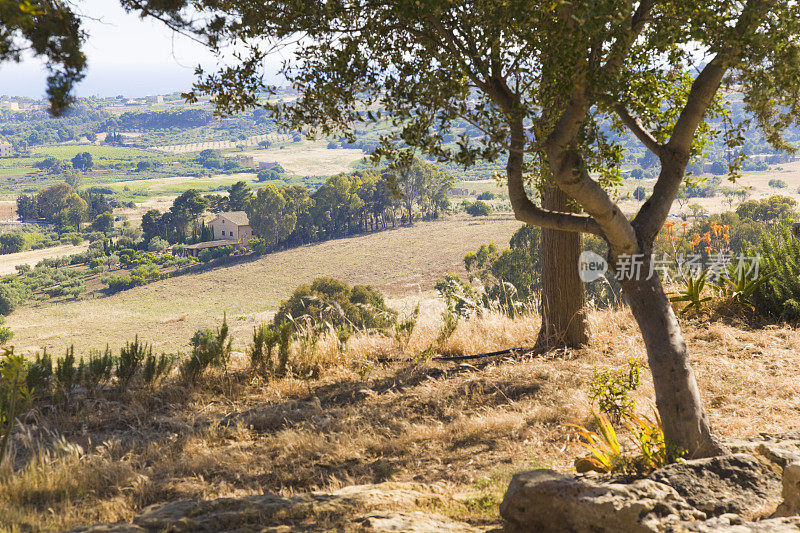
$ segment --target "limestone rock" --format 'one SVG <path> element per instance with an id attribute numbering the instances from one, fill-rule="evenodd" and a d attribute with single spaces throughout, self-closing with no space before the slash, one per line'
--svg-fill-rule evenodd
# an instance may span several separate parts
<path id="1" fill-rule="evenodd" d="M 506 523 L 506 532 L 555 532 L 570 531 L 575 533 L 588 532 L 596 533 L 624 531 L 633 533 L 658 531 L 666 523 L 704 519 L 705 515 L 694 509 L 671 487 L 649 480 L 638 480 L 630 484 L 604 483 L 587 478 L 575 479 L 550 470 L 535 470 L 518 473 L 514 476 L 500 506 L 500 512 Z"/>
<path id="2" fill-rule="evenodd" d="M 652 473 L 648 479 L 671 486 L 693 507 L 711 516 L 717 516 L 727 513 L 742 513 L 777 500 L 780 489 L 779 475 L 772 469 L 764 465 L 751 455 L 743 454 L 729 455 L 688 461 L 669 465 Z"/>
<path id="3" fill-rule="evenodd" d="M 775 514 L 777 516 L 787 516 L 800 515 L 800 462 L 791 462 L 784 468 L 782 480 L 782 494 L 783 501 L 778 508 Z"/>
<path id="4" fill-rule="evenodd" d="M 797 533 L 800 528 L 800 517 L 778 518 L 759 521 L 745 521 L 735 515 L 724 515 L 712 518 L 706 521 L 698 522 L 682 523 L 666 530 L 675 532 L 688 533 Z"/>

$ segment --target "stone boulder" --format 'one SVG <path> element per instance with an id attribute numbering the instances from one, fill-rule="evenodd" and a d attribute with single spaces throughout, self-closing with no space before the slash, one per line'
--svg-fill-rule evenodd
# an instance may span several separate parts
<path id="1" fill-rule="evenodd" d="M 705 515 L 693 508 L 671 487 L 651 480 L 637 480 L 630 484 L 607 483 L 588 477 L 578 478 L 568 477 L 553 471 L 544 469 L 521 472 L 514 476 L 500 506 L 500 512 L 506 524 L 506 532 L 590 532 L 595 533 L 623 531 L 633 533 L 663 530 L 664 524 L 705 519 Z"/>
<path id="2" fill-rule="evenodd" d="M 718 516 L 728 513 L 740 514 L 761 507 L 777 504 L 780 489 L 780 477 L 775 470 L 764 464 L 750 454 L 734 454 L 704 459 L 692 460 L 669 465 L 652 473 L 648 479 L 673 487 L 691 506 L 711 516 Z"/>
<path id="3" fill-rule="evenodd" d="M 774 516 L 784 517 L 789 516 L 800 515 L 800 462 L 793 462 L 786 465 L 783 472 L 782 481 L 782 490 L 781 494 L 783 499 Z"/>

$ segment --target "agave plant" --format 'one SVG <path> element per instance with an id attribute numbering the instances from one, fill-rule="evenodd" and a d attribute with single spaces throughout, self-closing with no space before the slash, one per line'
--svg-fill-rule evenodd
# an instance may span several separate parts
<path id="1" fill-rule="evenodd" d="M 754 305 L 751 299 L 753 295 L 765 281 L 769 278 L 769 274 L 762 272 L 755 278 L 751 278 L 747 276 L 747 272 L 740 268 L 732 268 L 726 276 L 721 276 L 719 282 L 723 293 L 730 297 L 738 304 L 751 310 L 755 309 Z"/>
<path id="2" fill-rule="evenodd" d="M 682 315 L 692 310 L 700 310 L 705 302 L 711 300 L 711 296 L 705 297 L 701 297 L 707 280 L 708 269 L 704 269 L 697 278 L 693 278 L 691 275 L 686 278 L 686 289 L 677 293 L 677 295 L 670 298 L 670 302 L 688 302 L 681 312 Z"/>

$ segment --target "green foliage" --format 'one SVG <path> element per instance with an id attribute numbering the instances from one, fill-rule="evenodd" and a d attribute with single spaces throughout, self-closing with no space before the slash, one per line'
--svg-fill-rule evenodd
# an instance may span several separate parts
<path id="1" fill-rule="evenodd" d="M 592 416 L 598 432 L 592 431 L 582 426 L 571 424 L 566 425 L 573 428 L 584 441 L 577 443 L 590 452 L 590 457 L 577 460 L 576 467 L 580 462 L 588 463 L 588 469 L 604 473 L 620 473 L 626 475 L 644 476 L 657 469 L 679 460 L 686 452 L 670 444 L 664 436 L 663 427 L 658 417 L 653 421 L 645 417 L 637 416 L 631 413 L 627 414 L 624 421 L 633 445 L 632 454 L 620 440 L 610 420 L 603 414 L 597 414 L 592 410 Z"/>
<path id="2" fill-rule="evenodd" d="M 37 352 L 35 356 L 35 360 L 29 364 L 27 375 L 27 386 L 37 397 L 41 398 L 48 397 L 51 391 L 52 381 L 54 373 L 52 358 L 46 350 L 41 354 Z"/>
<path id="3" fill-rule="evenodd" d="M 753 257 L 760 256 L 759 272 L 767 272 L 767 275 L 762 274 L 764 281 L 758 284 L 749 299 L 758 313 L 770 317 L 790 321 L 800 320 L 800 241 L 792 235 L 791 230 L 787 228 L 776 234 L 764 234 L 759 247 L 749 246 L 746 251 L 746 255 Z"/>
<path id="4" fill-rule="evenodd" d="M 638 361 L 629 360 L 627 372 L 618 373 L 609 369 L 599 372 L 595 370 L 591 379 L 588 383 L 589 393 L 592 403 L 596 403 L 601 413 L 608 416 L 613 420 L 617 422 L 635 411 L 635 399 L 629 395 L 639 387 L 641 366 Z"/>
<path id="5" fill-rule="evenodd" d="M 0 283 L 0 315 L 6 316 L 12 313 L 17 306 L 24 302 L 27 297 L 25 287 L 14 283 Z"/>
<path id="6" fill-rule="evenodd" d="M 770 276 L 766 273 L 760 270 L 756 273 L 750 273 L 744 268 L 737 268 L 736 265 L 731 265 L 726 273 L 719 277 L 718 283 L 723 294 L 731 298 L 732 301 L 741 307 L 751 310 L 756 310 L 753 301 L 753 296 L 765 282 L 767 282 Z"/>
<path id="7" fill-rule="evenodd" d="M 103 352 L 92 350 L 87 357 L 81 360 L 78 370 L 79 378 L 84 387 L 91 393 L 95 393 L 99 390 L 102 383 L 110 380 L 112 373 L 117 362 L 108 346 Z"/>
<path id="8" fill-rule="evenodd" d="M 144 384 L 152 388 L 162 379 L 169 374 L 173 367 L 175 362 L 174 356 L 163 353 L 158 356 L 153 355 L 151 349 L 145 357 L 142 369 L 142 379 Z"/>
<path id="9" fill-rule="evenodd" d="M 797 203 L 794 199 L 784 196 L 776 195 L 765 199 L 757 200 L 748 200 L 739 205 L 736 211 L 740 218 L 780 225 L 795 221 L 797 218 Z"/>
<path id="10" fill-rule="evenodd" d="M 483 244 L 476 253 L 467 253 L 464 259 L 465 266 L 470 276 L 479 279 L 484 286 L 484 307 L 493 306 L 512 316 L 533 310 L 541 288 L 540 265 L 541 230 L 535 226 L 525 225 L 514 233 L 510 240 L 509 247 L 500 253 L 494 244 Z"/>
<path id="11" fill-rule="evenodd" d="M 185 379 L 192 383 L 196 383 L 203 373 L 210 367 L 214 367 L 226 369 L 232 348 L 232 338 L 229 334 L 229 328 L 225 317 L 221 326 L 218 330 L 203 329 L 196 331 L 191 340 L 192 350 L 189 358 L 184 361 L 181 367 L 181 372 Z"/>
<path id="12" fill-rule="evenodd" d="M 8 342 L 13 338 L 14 334 L 10 327 L 5 325 L 5 318 L 0 314 L 0 345 L 6 344 Z"/>
<path id="13" fill-rule="evenodd" d="M 70 346 L 67 350 L 64 358 L 57 359 L 54 374 L 56 393 L 68 404 L 70 396 L 74 387 L 79 382 L 79 370 L 75 363 L 74 346 Z"/>
<path id="14" fill-rule="evenodd" d="M 32 396 L 32 391 L 27 385 L 27 363 L 23 356 L 14 354 L 13 347 L 3 349 L 2 361 L 0 359 L 0 434 L 2 438 L 0 442 L 0 466 L 2 465 L 11 433 L 17 417 L 27 408 Z"/>
<path id="15" fill-rule="evenodd" d="M 698 311 L 702 309 L 704 303 L 712 299 L 710 296 L 703 296 L 703 292 L 707 281 L 708 269 L 705 269 L 695 278 L 689 274 L 685 279 L 686 283 L 686 287 L 674 296 L 670 297 L 670 302 L 687 302 L 687 305 L 681 310 L 681 314 L 685 314 L 693 310 Z"/>
<path id="16" fill-rule="evenodd" d="M 45 61 L 48 73 L 47 84 L 47 93 L 50 104 L 50 112 L 57 116 L 62 114 L 73 101 L 72 92 L 75 84 L 83 79 L 86 66 L 86 58 L 81 50 L 85 36 L 81 28 L 81 20 L 73 10 L 73 5 L 60 2 L 35 2 L 25 1 L 4 4 L 2 8 L 2 19 L 3 31 L 0 35 L 0 61 L 20 61 L 22 52 L 29 51 Z"/>
<path id="17" fill-rule="evenodd" d="M 774 188 L 782 189 L 787 188 L 787 184 L 784 180 L 780 179 L 770 179 L 768 183 L 769 187 Z"/>
<path id="18" fill-rule="evenodd" d="M 125 346 L 121 348 L 119 361 L 116 370 L 116 375 L 119 389 L 125 391 L 133 379 L 140 370 L 147 357 L 152 357 L 152 347 L 145 343 L 140 342 L 137 335 L 133 342 L 126 342 Z"/>
<path id="19" fill-rule="evenodd" d="M 318 328 L 328 323 L 334 328 L 348 325 L 355 329 L 387 330 L 396 320 L 396 312 L 387 307 L 382 294 L 370 286 L 356 285 L 352 287 L 341 281 L 331 278 L 317 278 L 309 285 L 299 286 L 288 300 L 282 302 L 273 321 L 276 325 L 308 315 Z"/>
<path id="20" fill-rule="evenodd" d="M 476 200 L 475 202 L 471 203 L 465 201 L 464 205 L 466 213 L 474 217 L 482 216 L 486 216 L 490 215 L 491 211 L 491 207 L 487 204 L 480 200 Z"/>
<path id="21" fill-rule="evenodd" d="M 403 318 L 396 321 L 394 325 L 394 337 L 402 349 L 406 350 L 418 321 L 420 313 L 420 307 L 418 303 L 412 312 Z"/>

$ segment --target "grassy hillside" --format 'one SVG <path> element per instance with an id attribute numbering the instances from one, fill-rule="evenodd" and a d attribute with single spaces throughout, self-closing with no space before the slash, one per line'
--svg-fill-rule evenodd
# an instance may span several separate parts
<path id="1" fill-rule="evenodd" d="M 642 341 L 629 311 L 602 311 L 589 314 L 594 339 L 586 349 L 553 352 L 530 358 L 477 361 L 467 364 L 410 361 L 367 367 L 357 365 L 391 339 L 354 338 L 349 343 L 346 358 L 317 380 L 282 379 L 265 382 L 246 371 L 241 356 L 234 359 L 230 375 L 212 374 L 204 386 L 193 389 L 176 383 L 155 393 L 144 392 L 123 403 L 112 398 L 83 409 L 32 414 L 26 445 L 49 446 L 58 434 L 74 446 L 31 465 L 0 488 L 0 523 L 12 530 L 67 529 L 75 525 L 126 520 L 149 504 L 186 499 L 207 499 L 269 493 L 288 495 L 310 490 L 387 481 L 419 481 L 440 487 L 449 497 L 431 510 L 477 525 L 499 525 L 497 506 L 513 472 L 543 466 L 570 473 L 574 459 L 584 454 L 566 423 L 589 423 L 588 383 L 597 369 L 625 370 L 629 359 L 646 360 Z M 714 428 L 724 439 L 787 431 L 800 425 L 797 402 L 800 392 L 800 333 L 789 327 L 747 331 L 722 322 L 692 321 L 684 325 L 700 388 Z M 450 342 L 472 344 L 471 349 L 489 350 L 528 343 L 538 328 L 537 316 L 514 320 L 492 315 L 460 324 Z M 653 393 L 651 375 L 645 367 L 636 396 L 640 413 L 651 413 Z M 414 331 L 412 347 L 423 346 L 435 337 L 438 323 L 425 322 Z"/>
<path id="2" fill-rule="evenodd" d="M 365 283 L 375 285 L 391 297 L 408 296 L 431 290 L 436 279 L 449 272 L 464 272 L 463 256 L 485 242 L 494 242 L 502 247 L 520 225 L 511 216 L 483 218 L 462 217 L 434 222 L 427 222 L 368 235 L 330 241 L 275 253 L 255 260 L 161 281 L 110 296 L 46 306 L 21 309 L 8 317 L 8 323 L 16 333 L 14 343 L 26 352 L 47 347 L 60 352 L 73 342 L 79 351 L 103 347 L 108 343 L 115 349 L 137 334 L 154 344 L 157 350 L 186 350 L 190 337 L 197 328 L 215 325 L 227 312 L 237 345 L 241 348 L 252 332 L 252 327 L 270 316 L 281 300 L 287 297 L 296 286 L 320 276 L 332 276 L 350 283 Z"/>

